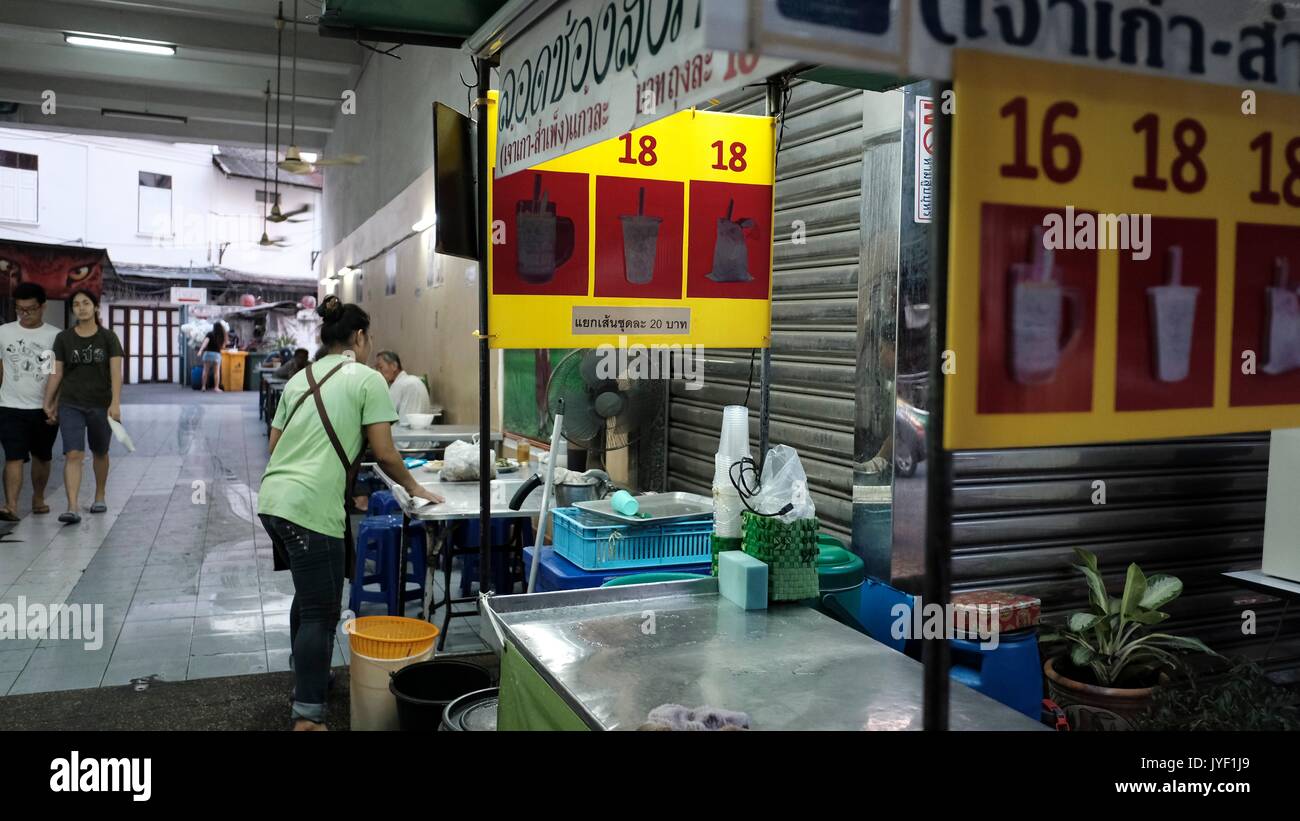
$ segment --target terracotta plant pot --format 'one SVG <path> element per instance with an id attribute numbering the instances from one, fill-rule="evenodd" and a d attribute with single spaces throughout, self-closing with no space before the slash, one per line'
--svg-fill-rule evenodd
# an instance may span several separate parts
<path id="1" fill-rule="evenodd" d="M 1149 708 L 1157 686 L 1142 688 L 1118 688 L 1093 685 L 1071 679 L 1056 670 L 1053 657 L 1043 667 L 1048 681 L 1049 697 L 1064 710 L 1072 730 L 1136 730 L 1135 719 Z M 1168 680 L 1162 673 L 1161 684 Z"/>

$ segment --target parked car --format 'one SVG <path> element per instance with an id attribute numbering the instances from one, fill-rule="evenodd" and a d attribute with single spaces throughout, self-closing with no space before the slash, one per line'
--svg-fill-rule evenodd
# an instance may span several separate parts
<path id="1" fill-rule="evenodd" d="M 894 446 L 895 469 L 897 474 L 906 477 L 914 475 L 918 464 L 925 459 L 926 449 L 926 428 L 929 414 L 899 399 L 896 402 L 896 416 Z"/>

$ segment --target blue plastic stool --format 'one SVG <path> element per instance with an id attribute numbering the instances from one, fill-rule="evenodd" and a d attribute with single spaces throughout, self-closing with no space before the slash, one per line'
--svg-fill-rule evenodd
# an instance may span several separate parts
<path id="1" fill-rule="evenodd" d="M 356 540 L 356 563 L 348 608 L 357 613 L 362 602 L 383 602 L 387 607 L 389 615 L 404 615 L 405 603 L 414 599 L 423 600 L 425 591 L 427 542 L 423 527 L 413 523 L 408 531 L 407 567 L 401 575 L 401 580 L 396 584 L 395 566 L 401 545 L 402 516 L 392 515 L 367 517 L 361 521 Z M 374 562 L 373 573 L 366 573 L 367 562 Z M 369 584 L 378 584 L 378 589 L 372 592 L 364 588 Z"/>
<path id="2" fill-rule="evenodd" d="M 427 575 L 427 532 L 420 522 L 411 521 L 407 531 L 407 571 L 402 583 L 402 610 L 398 615 L 405 615 L 405 603 L 415 599 L 423 602 Z M 394 522 L 394 527 L 400 530 L 404 518 L 399 514 L 390 517 Z"/>
<path id="3" fill-rule="evenodd" d="M 469 597 L 472 582 L 479 578 L 479 563 L 480 529 L 478 519 L 466 520 L 453 536 L 455 545 L 462 550 L 475 551 L 462 555 L 463 563 L 459 591 L 462 598 Z M 492 518 L 490 526 L 490 536 L 493 549 L 509 545 L 512 518 Z M 512 591 L 514 580 L 510 573 L 510 567 L 507 561 L 499 561 L 493 557 L 493 579 L 498 592 Z M 527 519 L 521 519 L 523 544 L 531 544 L 533 540 L 532 522 Z"/>
<path id="4" fill-rule="evenodd" d="M 378 490 L 370 494 L 367 511 L 367 517 L 383 516 L 401 513 L 401 508 L 391 492 L 387 490 Z"/>
<path id="5" fill-rule="evenodd" d="M 956 680 L 1036 720 L 1040 719 L 1042 697 L 1042 665 L 1039 653 L 1036 628 L 1001 634 L 996 648 L 982 649 L 978 640 L 951 639 L 952 657 L 951 677 Z"/>
<path id="6" fill-rule="evenodd" d="M 901 638 L 895 638 L 895 626 L 902 612 L 909 621 L 914 597 L 878 580 L 868 576 L 860 586 L 840 592 L 831 593 L 821 597 L 821 602 L 828 615 L 899 652 L 905 652 L 907 644 L 906 634 Z"/>

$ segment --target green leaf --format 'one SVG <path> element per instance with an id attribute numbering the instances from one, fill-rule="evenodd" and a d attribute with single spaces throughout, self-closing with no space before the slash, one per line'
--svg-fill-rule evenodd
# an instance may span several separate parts
<path id="1" fill-rule="evenodd" d="M 1107 596 L 1104 583 L 1098 568 L 1097 560 L 1094 554 L 1077 547 L 1074 552 L 1084 564 L 1078 567 L 1084 574 L 1088 585 L 1090 604 L 1099 615 L 1107 612 Z"/>
<path id="2" fill-rule="evenodd" d="M 1162 574 L 1158 574 L 1147 579 L 1146 591 L 1142 596 L 1139 603 L 1142 608 L 1156 610 L 1181 595 L 1183 587 L 1181 580 L 1173 576 Z"/>
<path id="3" fill-rule="evenodd" d="M 1071 651 L 1070 655 L 1071 661 L 1076 667 L 1085 667 L 1090 665 L 1096 655 L 1090 648 L 1082 645 L 1076 645 Z"/>
<path id="4" fill-rule="evenodd" d="M 1140 602 L 1147 589 L 1147 580 L 1137 563 L 1131 563 L 1128 568 L 1122 597 L 1121 612 L 1125 617 L 1130 617 L 1136 612 Z"/>
<path id="5" fill-rule="evenodd" d="M 1070 630 L 1074 632 L 1084 632 L 1091 629 L 1099 622 L 1103 620 L 1106 616 L 1083 612 L 1077 612 L 1070 615 L 1068 625 Z"/>
<path id="6" fill-rule="evenodd" d="M 1144 642 L 1150 640 L 1161 646 L 1206 653 L 1217 657 L 1219 654 L 1211 649 L 1200 640 L 1192 637 L 1179 636 L 1163 633 L 1151 633 L 1139 640 Z"/>
<path id="7" fill-rule="evenodd" d="M 1140 607 L 1136 613 L 1129 616 L 1131 620 L 1144 625 L 1151 625 L 1158 624 L 1169 618 L 1169 614 L 1154 610 L 1145 609 Z"/>
<path id="8" fill-rule="evenodd" d="M 1095 554 L 1085 549 L 1079 548 L 1074 548 L 1074 552 L 1077 558 L 1083 562 L 1084 566 L 1096 572 L 1098 571 L 1098 563 Z"/>

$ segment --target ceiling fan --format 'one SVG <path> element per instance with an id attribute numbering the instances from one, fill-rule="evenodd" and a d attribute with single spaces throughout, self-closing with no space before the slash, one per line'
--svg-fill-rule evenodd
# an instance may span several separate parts
<path id="1" fill-rule="evenodd" d="M 287 211 L 282 211 L 279 205 L 277 196 L 275 201 L 267 218 L 271 223 L 301 223 L 307 221 L 302 219 L 291 219 L 293 217 L 310 212 L 310 204 L 304 204 L 298 208 Z"/>
<path id="2" fill-rule="evenodd" d="M 278 169 L 295 174 L 310 174 L 322 167 L 363 164 L 366 158 L 361 155 L 350 154 L 328 159 L 319 158 L 311 162 L 307 162 L 302 158 L 300 149 L 296 144 L 296 70 L 298 50 L 298 0 L 294 0 L 294 48 L 292 74 L 291 113 L 291 134 L 290 145 L 286 152 L 285 158 L 277 164 Z M 283 29 L 283 20 L 282 15 L 277 19 L 277 27 Z"/>
<path id="3" fill-rule="evenodd" d="M 268 79 L 265 96 L 264 157 L 264 192 L 268 186 L 270 158 L 269 134 L 270 81 Z M 264 212 L 263 233 L 257 244 L 262 247 L 283 247 L 287 244 L 283 238 L 277 238 L 273 239 L 268 235 L 267 222 L 272 219 L 265 206 L 265 202 L 273 198 L 278 199 L 278 189 L 274 196 L 269 196 L 264 199 Z M 278 211 L 278 200 L 275 207 Z M 276 222 L 284 221 L 283 217 Z"/>

